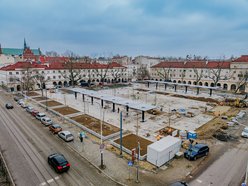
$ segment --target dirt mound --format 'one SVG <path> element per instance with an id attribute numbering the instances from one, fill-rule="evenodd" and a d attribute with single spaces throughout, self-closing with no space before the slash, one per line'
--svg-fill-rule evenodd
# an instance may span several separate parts
<path id="1" fill-rule="evenodd" d="M 174 94 L 170 96 L 175 97 L 177 97 L 182 98 L 195 100 L 200 101 L 208 102 L 215 103 L 219 104 L 219 101 L 212 98 L 198 97 L 190 96 L 182 95 Z"/>

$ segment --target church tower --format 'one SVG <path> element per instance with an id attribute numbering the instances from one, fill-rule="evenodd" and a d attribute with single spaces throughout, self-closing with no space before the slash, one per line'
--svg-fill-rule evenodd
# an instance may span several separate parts
<path id="1" fill-rule="evenodd" d="M 27 47 L 27 46 L 25 38 L 24 39 L 24 51 Z"/>

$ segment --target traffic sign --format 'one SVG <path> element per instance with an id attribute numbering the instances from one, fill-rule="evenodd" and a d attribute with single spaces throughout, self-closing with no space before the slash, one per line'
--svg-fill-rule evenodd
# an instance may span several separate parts
<path id="1" fill-rule="evenodd" d="M 133 166 L 133 162 L 132 161 L 128 161 L 128 166 Z"/>
<path id="2" fill-rule="evenodd" d="M 100 150 L 103 150 L 104 148 L 104 144 L 100 144 Z"/>

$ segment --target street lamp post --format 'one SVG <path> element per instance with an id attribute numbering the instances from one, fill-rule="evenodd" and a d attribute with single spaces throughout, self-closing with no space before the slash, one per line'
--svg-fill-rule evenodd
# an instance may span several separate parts
<path id="1" fill-rule="evenodd" d="M 139 183 L 139 165 L 140 151 L 140 144 L 138 136 L 138 126 L 139 128 L 138 123 L 139 117 L 138 119 L 139 114 L 137 112 L 137 118 L 136 129 L 137 143 L 138 147 L 137 145 L 137 155 L 138 153 L 137 158 L 136 173 L 136 183 Z"/>
<path id="2" fill-rule="evenodd" d="M 46 92 L 46 111 L 48 111 L 47 100 L 47 88 L 45 88 Z"/>

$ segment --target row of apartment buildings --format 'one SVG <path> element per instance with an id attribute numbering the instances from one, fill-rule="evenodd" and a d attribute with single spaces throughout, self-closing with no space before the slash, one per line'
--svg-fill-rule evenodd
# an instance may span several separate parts
<path id="1" fill-rule="evenodd" d="M 122 82 L 146 79 L 149 79 L 163 81 L 170 81 L 178 83 L 191 84 L 207 86 L 219 86 L 228 91 L 244 92 L 248 92 L 248 87 L 247 83 L 248 79 L 248 55 L 244 55 L 236 59 L 230 60 L 204 60 L 200 59 L 196 60 L 190 59 L 179 59 L 181 60 L 172 59 L 165 61 L 159 58 L 146 56 L 138 56 L 132 59 L 131 57 L 125 56 L 116 56 L 111 59 L 91 59 L 88 57 L 77 59 L 73 61 L 73 69 L 75 76 L 80 76 L 80 81 L 100 82 L 102 81 L 107 83 L 116 82 Z M 10 90 L 20 90 L 22 79 L 27 76 L 27 63 L 29 67 L 29 76 L 35 76 L 35 74 L 41 74 L 44 78 L 46 84 L 50 86 L 57 85 L 65 86 L 71 84 L 69 76 L 72 76 L 70 68 L 67 63 L 71 60 L 67 57 L 51 57 L 43 55 L 39 49 L 29 49 L 24 39 L 24 45 L 23 49 L 3 48 L 0 47 L 0 83 L 7 86 Z M 40 87 L 40 83 L 34 83 L 33 89 Z"/>

